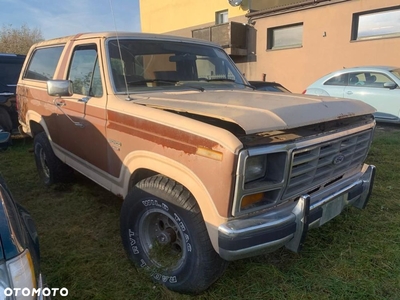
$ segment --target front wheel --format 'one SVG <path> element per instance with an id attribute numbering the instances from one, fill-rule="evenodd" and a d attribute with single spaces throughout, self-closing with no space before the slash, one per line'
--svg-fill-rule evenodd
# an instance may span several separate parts
<path id="1" fill-rule="evenodd" d="M 220 277 L 227 266 L 227 262 L 220 258 L 213 248 L 200 210 L 193 196 L 181 185 L 163 176 L 158 175 L 143 180 L 136 185 L 126 198 L 121 208 L 121 234 L 124 247 L 130 259 L 149 274 L 154 280 L 177 292 L 197 294 L 205 290 Z"/>

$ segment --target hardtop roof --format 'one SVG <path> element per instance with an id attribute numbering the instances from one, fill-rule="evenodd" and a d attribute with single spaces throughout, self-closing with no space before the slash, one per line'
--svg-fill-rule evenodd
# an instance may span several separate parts
<path id="1" fill-rule="evenodd" d="M 36 47 L 40 47 L 47 46 L 51 45 L 64 44 L 70 41 L 77 40 L 81 40 L 93 38 L 115 38 L 117 37 L 121 39 L 126 38 L 149 39 L 166 40 L 175 41 L 204 44 L 220 48 L 220 46 L 214 43 L 199 39 L 184 37 L 170 35 L 160 34 L 145 33 L 131 32 L 124 32 L 107 31 L 103 32 L 99 32 L 79 33 L 75 35 L 72 35 L 51 39 L 39 42 L 34 45 Z"/>

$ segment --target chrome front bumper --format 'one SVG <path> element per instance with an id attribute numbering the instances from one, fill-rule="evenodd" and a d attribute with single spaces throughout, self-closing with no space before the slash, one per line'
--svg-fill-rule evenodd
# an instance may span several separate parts
<path id="1" fill-rule="evenodd" d="M 371 194 L 375 175 L 375 166 L 364 164 L 361 172 L 354 175 L 337 184 L 333 184 L 326 188 L 322 191 L 312 195 L 301 195 L 297 201 L 285 204 L 270 210 L 262 214 L 243 219 L 235 219 L 219 226 L 218 233 L 219 255 L 226 260 L 230 261 L 253 256 L 263 253 L 270 252 L 284 246 L 291 250 L 296 252 L 300 251 L 307 234 L 308 229 L 319 227 L 332 219 L 341 213 L 344 207 L 351 205 L 361 209 L 365 208 Z"/>

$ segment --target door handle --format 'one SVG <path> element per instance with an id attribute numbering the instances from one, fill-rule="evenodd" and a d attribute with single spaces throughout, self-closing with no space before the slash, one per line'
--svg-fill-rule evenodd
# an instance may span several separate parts
<path id="1" fill-rule="evenodd" d="M 90 99 L 90 97 L 84 97 L 79 99 L 78 98 L 78 102 L 82 102 L 86 104 Z"/>
<path id="2" fill-rule="evenodd" d="M 352 95 L 354 93 L 352 91 L 348 91 L 346 92 L 348 95 Z"/>

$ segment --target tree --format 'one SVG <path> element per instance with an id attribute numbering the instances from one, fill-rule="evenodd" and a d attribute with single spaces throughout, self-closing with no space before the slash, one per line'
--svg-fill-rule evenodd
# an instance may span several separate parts
<path id="1" fill-rule="evenodd" d="M 0 30 L 0 53 L 8 53 L 23 54 L 27 54 L 31 46 L 35 43 L 44 40 L 40 29 L 35 28 L 31 30 L 27 25 L 23 24 L 20 28 L 14 28 L 10 25 L 4 25 Z"/>

